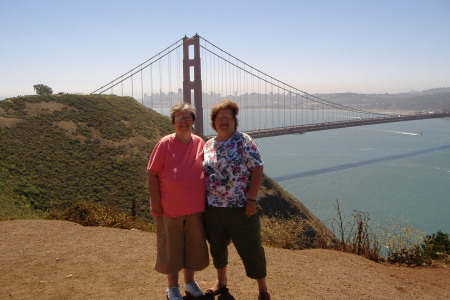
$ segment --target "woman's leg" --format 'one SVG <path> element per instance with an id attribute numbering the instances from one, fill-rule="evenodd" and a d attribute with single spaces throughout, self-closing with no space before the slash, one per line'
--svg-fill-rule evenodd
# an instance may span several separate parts
<path id="1" fill-rule="evenodd" d="M 213 287 L 212 287 L 206 291 L 206 294 L 213 295 L 213 296 L 222 293 L 226 292 L 227 278 L 227 267 L 225 267 L 218 269 L 216 268 L 217 275 L 217 279 L 216 282 Z"/>
<path id="2" fill-rule="evenodd" d="M 265 253 L 262 245 L 260 233 L 260 220 L 258 215 L 254 215 L 249 217 L 245 216 L 243 211 L 240 217 L 235 219 L 233 224 L 228 227 L 232 242 L 243 262 L 246 271 L 246 275 L 250 278 L 255 279 L 265 278 L 267 274 Z"/>
<path id="3" fill-rule="evenodd" d="M 167 275 L 168 281 L 168 286 L 169 288 L 174 286 L 178 286 L 178 272 L 176 273 L 169 274 Z"/>
<path id="4" fill-rule="evenodd" d="M 209 264 L 209 257 L 207 244 L 206 240 L 204 218 L 203 213 L 195 213 L 186 216 L 184 227 L 184 263 L 183 268 L 187 269 L 189 270 L 185 270 L 187 276 L 193 278 L 193 271 L 199 271 L 205 269 Z M 187 283 L 191 281 L 185 282 Z"/>
<path id="5" fill-rule="evenodd" d="M 217 274 L 217 281 L 215 287 L 217 290 L 227 285 L 227 267 L 223 267 L 225 268 L 217 269 L 216 268 Z"/>
<path id="6" fill-rule="evenodd" d="M 185 283 L 189 283 L 194 281 L 194 271 L 191 269 L 187 268 L 183 268 L 184 280 Z"/>
<path id="7" fill-rule="evenodd" d="M 260 293 L 264 293 L 267 292 L 266 278 L 264 277 L 265 278 L 257 279 L 257 280 L 259 291 Z"/>
<path id="8" fill-rule="evenodd" d="M 226 267 L 228 263 L 228 246 L 230 243 L 230 238 L 227 229 L 224 225 L 222 219 L 226 218 L 227 208 L 222 208 L 208 207 L 205 213 L 206 232 L 206 236 L 210 246 L 209 248 L 213 261 L 214 267 L 218 270 L 222 269 Z"/>

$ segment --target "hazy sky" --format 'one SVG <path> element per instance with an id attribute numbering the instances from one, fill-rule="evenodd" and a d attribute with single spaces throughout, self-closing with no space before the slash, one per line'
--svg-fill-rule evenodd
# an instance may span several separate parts
<path id="1" fill-rule="evenodd" d="M 190 0 L 122 0 L 0 0 L 0 99 L 21 95 L 34 94 L 33 85 L 40 83 L 50 86 L 54 92 L 89 93 L 156 54 L 184 36 L 199 35 L 250 65 L 284 82 L 309 93 L 355 92 L 360 93 L 396 93 L 450 86 L 450 0 L 296 0 L 288 1 L 242 0 L 238 1 Z"/>

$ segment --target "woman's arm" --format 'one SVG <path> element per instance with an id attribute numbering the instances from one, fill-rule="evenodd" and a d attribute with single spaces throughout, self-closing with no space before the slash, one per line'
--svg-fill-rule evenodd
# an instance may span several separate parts
<path id="1" fill-rule="evenodd" d="M 152 171 L 151 170 L 148 174 L 148 189 L 150 197 L 150 210 L 153 215 L 160 216 L 163 214 L 163 210 L 160 201 L 160 194 L 159 183 L 158 174 Z"/>
<path id="2" fill-rule="evenodd" d="M 247 198 L 246 212 L 246 216 L 250 216 L 257 213 L 257 205 L 256 201 L 248 201 L 248 199 L 252 200 L 256 200 L 262 181 L 263 170 L 263 166 L 261 165 L 262 166 L 258 166 L 254 167 L 251 171 L 250 180 L 250 187 L 249 192 Z"/>

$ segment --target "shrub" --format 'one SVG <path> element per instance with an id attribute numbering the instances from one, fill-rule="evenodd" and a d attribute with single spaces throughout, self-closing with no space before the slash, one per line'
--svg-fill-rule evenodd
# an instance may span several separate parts
<path id="1" fill-rule="evenodd" d="M 329 231 L 325 232 L 323 225 L 319 221 L 307 220 L 297 215 L 290 215 L 288 214 L 283 216 L 277 215 L 271 217 L 267 216 L 261 216 L 261 237 L 264 244 L 271 247 L 297 250 L 309 248 L 329 248 L 330 244 L 334 243 L 331 237 L 332 236 Z"/>
<path id="2" fill-rule="evenodd" d="M 378 235 L 381 240 L 383 245 L 385 245 L 387 261 L 391 263 L 396 263 L 419 266 L 431 263 L 431 260 L 421 251 L 420 246 L 423 241 L 424 233 L 408 225 L 388 224 L 389 225 L 380 226 L 380 231 Z"/>
<path id="3" fill-rule="evenodd" d="M 302 240 L 302 236 L 305 236 L 306 227 L 305 220 L 300 218 L 294 218 L 282 219 L 282 218 L 262 216 L 261 219 L 261 238 L 263 243 L 268 246 L 273 247 L 288 249 L 292 249 L 296 250 L 305 248 L 305 240 Z"/>
<path id="4" fill-rule="evenodd" d="M 75 222 L 85 226 L 98 226 L 128 229 L 137 229 L 147 231 L 154 231 L 154 225 L 143 221 L 138 221 L 118 208 L 113 206 L 107 206 L 97 203 L 86 202 L 82 201 L 74 204 L 66 210 L 51 210 L 47 212 L 45 218 L 48 219 L 54 219 L 65 220 Z"/>
<path id="5" fill-rule="evenodd" d="M 341 212 L 339 201 L 337 199 L 335 207 L 338 217 L 337 219 L 333 219 L 332 226 L 333 230 L 338 237 L 340 241 L 335 245 L 335 249 L 340 251 L 352 253 L 362 256 L 377 262 L 384 261 L 383 257 L 380 254 L 380 248 L 377 236 L 371 230 L 369 225 L 370 217 L 369 213 L 355 210 L 353 214 L 353 222 L 346 222 Z"/>
<path id="6" fill-rule="evenodd" d="M 344 217 L 341 212 L 339 200 L 336 200 L 335 208 L 337 212 L 337 218 L 333 220 L 332 227 L 339 240 L 335 246 L 337 250 L 353 253 L 363 256 L 377 262 L 381 262 L 386 260 L 391 263 L 405 264 L 409 266 L 421 266 L 427 264 L 432 264 L 434 259 L 447 263 L 450 249 L 449 235 L 441 232 L 424 237 L 424 233 L 408 225 L 399 225 L 392 222 L 390 224 L 379 226 L 375 232 L 371 230 L 369 225 L 370 217 L 367 212 L 353 211 L 353 222 L 346 222 Z M 381 244 L 385 247 L 382 252 Z"/>
<path id="7" fill-rule="evenodd" d="M 405 264 L 409 266 L 421 266 L 425 264 L 431 264 L 432 262 L 430 258 L 426 256 L 422 250 L 418 246 L 413 248 L 402 248 L 396 251 L 390 251 L 388 258 L 388 262 L 393 263 Z"/>
<path id="8" fill-rule="evenodd" d="M 448 257 L 450 254 L 450 247 L 449 234 L 439 231 L 436 233 L 431 235 L 427 235 L 424 240 L 420 248 L 424 255 L 428 257 L 433 260 L 441 261 L 448 264 Z"/>

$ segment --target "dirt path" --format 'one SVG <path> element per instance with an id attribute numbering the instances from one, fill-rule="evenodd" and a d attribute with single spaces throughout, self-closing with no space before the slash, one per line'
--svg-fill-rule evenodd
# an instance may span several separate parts
<path id="1" fill-rule="evenodd" d="M 153 270 L 153 263 L 156 255 L 154 234 L 135 230 L 125 230 L 96 227 L 84 227 L 75 223 L 59 221 L 26 220 L 0 221 L 0 299 L 165 299 L 166 277 Z M 412 268 L 378 264 L 358 256 L 329 250 L 307 250 L 299 251 L 270 248 L 266 248 L 268 263 L 268 283 L 273 299 L 450 299 L 450 268 L 440 267 Z M 257 299 L 256 283 L 245 276 L 242 265 L 232 246 L 229 270 L 229 284 L 230 292 L 236 300 Z M 212 285 L 215 279 L 215 269 L 211 266 L 195 275 L 200 286 L 204 289 Z"/>

